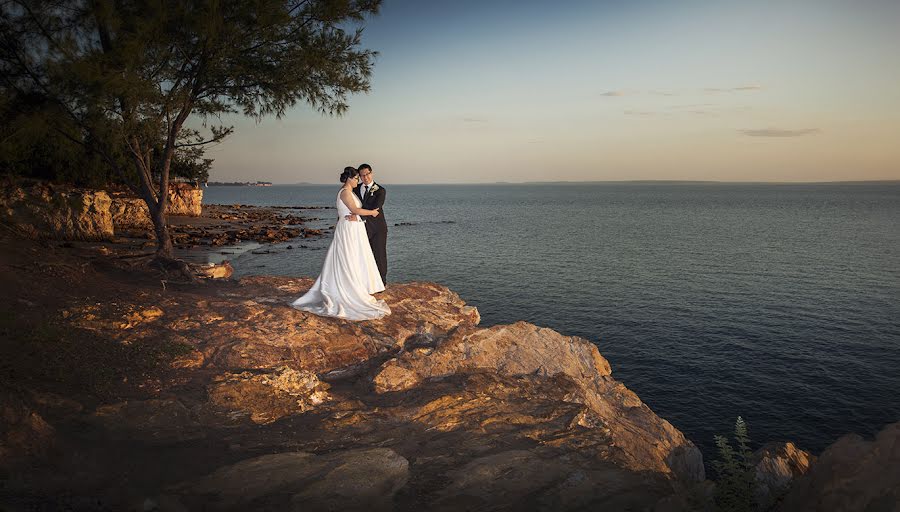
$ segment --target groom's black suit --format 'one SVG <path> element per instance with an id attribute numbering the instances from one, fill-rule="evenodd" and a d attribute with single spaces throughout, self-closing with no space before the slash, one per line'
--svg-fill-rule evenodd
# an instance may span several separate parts
<path id="1" fill-rule="evenodd" d="M 385 200 L 385 189 L 377 183 L 373 182 L 370 188 L 374 187 L 377 190 L 371 191 L 363 196 L 363 190 L 364 184 L 360 184 L 354 191 L 362 202 L 362 208 L 367 209 L 374 209 L 379 208 L 380 213 L 377 217 L 369 216 L 362 216 L 365 222 L 368 237 L 375 260 L 383 281 L 386 285 L 387 265 L 386 247 L 387 227 L 383 207 Z"/>

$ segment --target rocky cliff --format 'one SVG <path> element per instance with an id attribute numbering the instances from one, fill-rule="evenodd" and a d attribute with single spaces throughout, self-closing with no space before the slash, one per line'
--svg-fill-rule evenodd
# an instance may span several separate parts
<path id="1" fill-rule="evenodd" d="M 16 505 L 44 496 L 69 496 L 66 507 L 92 499 L 110 508 L 242 510 L 252 509 L 499 510 L 654 509 L 683 509 L 704 474 L 699 450 L 676 429 L 654 413 L 614 377 L 609 364 L 590 342 L 524 323 L 480 329 L 478 312 L 445 287 L 430 283 L 392 284 L 382 295 L 394 313 L 379 321 L 354 322 L 318 317 L 286 305 L 311 285 L 312 279 L 254 277 L 179 290 L 148 285 L 89 265 L 84 275 L 70 274 L 71 286 L 53 297 L 53 335 L 66 339 L 33 350 L 71 350 L 51 372 L 66 383 L 65 387 L 31 377 L 15 385 L 3 400 L 13 424 L 0 435 L 1 466 L 16 477 L 4 491 Z M 45 291 L 61 276 L 35 269 L 33 276 L 7 275 L 5 285 L 30 305 L 48 304 Z M 59 354 L 44 354 L 32 361 L 20 348 L 2 354 L 14 366 L 52 364 Z M 110 289 L 112 301 L 76 288 L 82 280 L 96 290 Z M 114 364 L 141 369 L 117 373 Z"/>
<path id="2" fill-rule="evenodd" d="M 354 322 L 318 317 L 287 306 L 312 284 L 312 280 L 262 276 L 183 287 L 122 267 L 123 263 L 86 249 L 35 248 L 0 237 L 0 288 L 17 315 L 0 314 L 0 509 L 200 510 L 711 510 L 711 493 L 698 449 L 615 378 L 610 364 L 590 342 L 526 323 L 479 328 L 479 313 L 446 288 L 432 283 L 391 284 L 382 295 L 394 313 L 378 321 Z M 755 471 L 762 497 L 779 510 L 896 510 L 900 431 L 895 425 L 873 442 L 848 437 L 815 459 L 790 444 L 770 445 L 760 452 Z"/>

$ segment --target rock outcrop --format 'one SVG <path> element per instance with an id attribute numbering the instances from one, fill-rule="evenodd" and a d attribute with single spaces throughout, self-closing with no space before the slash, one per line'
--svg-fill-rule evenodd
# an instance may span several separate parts
<path id="1" fill-rule="evenodd" d="M 114 194 L 112 198 L 110 209 L 113 225 L 116 230 L 129 229 L 150 229 L 153 227 L 146 202 L 142 199 L 127 196 L 120 194 Z"/>
<path id="2" fill-rule="evenodd" d="M 188 183 L 177 182 L 170 183 L 168 201 L 169 199 L 169 205 L 166 212 L 171 215 L 178 215 L 198 217 L 202 214 L 202 204 L 203 190 Z"/>
<path id="3" fill-rule="evenodd" d="M 900 422 L 886 426 L 871 442 L 855 434 L 844 436 L 827 448 L 812 465 L 806 474 L 795 481 L 777 509 L 780 512 L 826 511 L 871 512 L 877 511 L 900 512 Z"/>
<path id="4" fill-rule="evenodd" d="M 756 483 L 755 498 L 761 510 L 767 510 L 786 493 L 791 484 L 797 479 L 808 472 L 811 465 L 817 458 L 805 450 L 799 449 L 793 442 L 772 442 L 765 445 L 754 453 L 753 459 Z"/>
<path id="5" fill-rule="evenodd" d="M 114 226 L 118 229 L 150 229 L 153 225 L 146 202 L 142 199 L 123 193 L 113 194 L 110 210 Z M 196 217 L 202 216 L 202 204 L 203 190 L 186 183 L 175 182 L 170 184 L 169 191 L 167 214 Z"/>
<path id="6" fill-rule="evenodd" d="M 481 329 L 478 312 L 447 288 L 431 283 L 392 283 L 381 295 L 394 313 L 378 321 L 354 322 L 319 317 L 288 306 L 314 282 L 280 276 L 208 281 L 200 285 L 159 282 L 157 274 L 137 272 L 120 258 L 106 258 L 90 248 L 43 246 L 0 235 L 0 292 L 17 314 L 0 316 L 0 377 L 14 382 L 0 387 L 0 510 L 473 510 L 635 510 L 650 511 L 709 510 L 711 493 L 697 449 L 614 377 L 609 364 L 592 343 L 522 322 Z M 870 442 L 851 435 L 832 446 L 817 461 L 789 444 L 766 446 L 755 461 L 757 480 L 774 500 L 787 481 L 792 481 L 775 510 L 898 511 L 900 424 L 894 424 Z M 33 264 L 37 253 L 46 264 Z"/>
<path id="7" fill-rule="evenodd" d="M 137 354 L 153 351 L 162 342 L 181 347 L 168 361 L 169 368 L 125 395 L 68 416 L 81 429 L 68 446 L 96 438 L 117 448 L 97 447 L 91 463 L 72 461 L 72 466 L 98 468 L 89 473 L 79 469 L 71 479 L 57 485 L 74 492 L 68 482 L 95 481 L 98 470 L 119 484 L 105 500 L 111 508 L 145 500 L 151 505 L 222 510 L 315 510 L 319 508 L 406 510 L 546 510 L 683 508 L 703 472 L 699 451 L 668 423 L 654 414 L 637 396 L 612 378 L 610 365 L 590 342 L 524 323 L 479 329 L 479 313 L 446 288 L 432 283 L 391 284 L 380 296 L 390 305 L 393 315 L 374 321 L 356 322 L 320 317 L 288 306 L 314 282 L 310 279 L 251 277 L 236 282 L 211 282 L 193 291 L 121 294 L 113 301 L 88 300 L 65 307 L 58 316 L 68 329 Z M 166 469 L 141 468 L 119 483 L 119 467 L 144 451 L 167 456 Z M 33 492 L 52 492 L 44 477 L 36 476 Z M 76 451 L 82 459 L 92 448 L 83 446 Z"/>
<path id="8" fill-rule="evenodd" d="M 42 238 L 97 241 L 112 239 L 114 231 L 110 209 L 111 200 L 108 194 L 102 191 L 58 187 L 45 183 L 40 182 L 32 184 L 16 184 L 8 183 L 0 189 L 0 221 L 12 226 L 24 236 L 35 239 Z"/>
<path id="9" fill-rule="evenodd" d="M 400 391 L 410 389 L 429 379 L 446 377 L 453 374 L 486 371 L 506 376 L 535 375 L 546 378 L 564 374 L 577 386 L 577 392 L 566 399 L 584 403 L 587 407 L 579 422 L 586 426 L 605 429 L 616 441 L 618 462 L 635 471 L 673 472 L 680 478 L 690 481 L 704 480 L 704 470 L 700 451 L 668 422 L 658 417 L 632 392 L 611 377 L 610 365 L 600 354 L 596 346 L 581 338 L 564 336 L 550 329 L 542 328 L 523 322 L 510 325 L 501 325 L 486 329 L 460 329 L 430 346 L 416 347 L 385 363 L 373 380 L 377 392 Z"/>
<path id="10" fill-rule="evenodd" d="M 141 199 L 118 193 L 111 195 L 105 191 L 82 189 L 42 182 L 15 182 L 7 181 L 0 189 L 0 221 L 12 226 L 21 234 L 34 239 L 45 238 L 63 240 L 104 241 L 111 240 L 116 229 L 151 229 L 152 223 L 146 203 Z M 197 217 L 201 215 L 203 190 L 184 183 L 172 183 L 169 190 L 169 214 Z"/>
<path id="11" fill-rule="evenodd" d="M 319 510 L 380 511 L 393 510 L 393 497 L 406 483 L 409 477 L 409 461 L 389 448 L 368 448 L 334 452 L 321 456 L 303 452 L 287 452 L 251 458 L 219 469 L 213 473 L 179 489 L 180 501 L 193 509 L 214 510 Z"/>

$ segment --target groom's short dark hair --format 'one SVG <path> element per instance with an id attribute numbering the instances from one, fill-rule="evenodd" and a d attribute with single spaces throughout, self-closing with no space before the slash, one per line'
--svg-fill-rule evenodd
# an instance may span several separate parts
<path id="1" fill-rule="evenodd" d="M 368 169 L 370 172 L 374 172 L 372 168 L 369 164 L 365 163 L 361 163 L 357 168 L 360 172 L 364 169 Z"/>

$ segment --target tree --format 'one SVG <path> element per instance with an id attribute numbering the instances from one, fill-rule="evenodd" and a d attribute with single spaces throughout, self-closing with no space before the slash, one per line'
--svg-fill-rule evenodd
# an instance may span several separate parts
<path id="1" fill-rule="evenodd" d="M 92 150 L 147 203 L 157 236 L 156 260 L 171 263 L 173 250 L 166 224 L 167 193 L 173 162 L 191 158 L 191 150 L 222 141 L 233 129 L 220 123 L 224 114 L 240 113 L 260 120 L 268 115 L 283 116 L 288 108 L 305 101 L 326 116 L 345 113 L 349 94 L 368 91 L 375 52 L 361 47 L 362 26 L 367 16 L 377 14 L 381 0 L 257 0 L 253 2 L 221 2 L 214 0 L 0 0 L 0 86 L 8 96 L 39 97 L 67 120 L 51 124 L 58 135 Z M 192 118 L 204 131 L 186 127 Z"/>

